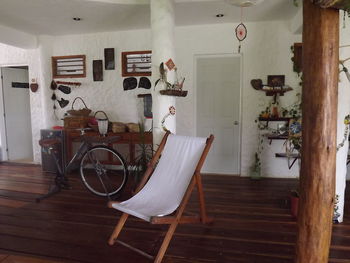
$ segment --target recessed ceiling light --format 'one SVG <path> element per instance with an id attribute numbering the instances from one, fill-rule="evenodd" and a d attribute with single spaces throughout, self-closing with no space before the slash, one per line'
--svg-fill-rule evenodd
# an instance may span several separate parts
<path id="1" fill-rule="evenodd" d="M 73 20 L 76 21 L 81 21 L 83 19 L 79 17 L 73 17 Z"/>
<path id="2" fill-rule="evenodd" d="M 220 18 L 225 16 L 223 15 L 225 14 L 219 13 L 221 14 L 217 14 L 216 17 Z"/>

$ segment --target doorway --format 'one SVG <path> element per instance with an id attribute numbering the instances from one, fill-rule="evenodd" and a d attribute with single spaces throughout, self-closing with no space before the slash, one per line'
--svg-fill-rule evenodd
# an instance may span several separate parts
<path id="1" fill-rule="evenodd" d="M 209 173 L 236 175 L 240 174 L 240 144 L 241 86 L 241 55 L 226 54 L 228 55 L 218 55 L 196 56 L 195 61 L 196 87 L 197 98 L 196 107 L 196 124 L 197 136 L 205 137 L 212 133 L 215 137 L 213 145 L 203 169 L 204 172 Z"/>
<path id="2" fill-rule="evenodd" d="M 1 126 L 0 131 L 1 139 L 0 143 L 1 151 L 1 160 L 6 161 L 30 163 L 33 162 L 32 129 L 31 124 L 30 102 L 28 66 L 19 67 L 4 67 L 0 68 L 1 77 L 0 90 L 1 88 L 0 103 L 1 107 L 0 111 L 1 115 Z"/>

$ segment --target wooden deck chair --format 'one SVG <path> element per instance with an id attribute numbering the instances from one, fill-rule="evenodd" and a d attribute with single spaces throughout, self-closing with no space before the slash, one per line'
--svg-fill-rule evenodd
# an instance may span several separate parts
<path id="1" fill-rule="evenodd" d="M 140 184 L 137 189 L 136 194 L 130 199 L 123 202 L 109 202 L 109 207 L 122 211 L 123 213 L 109 240 L 109 244 L 112 245 L 117 242 L 159 263 L 161 262 L 178 224 L 187 223 L 209 223 L 213 220 L 208 218 L 206 214 L 204 197 L 200 175 L 200 171 L 214 139 L 213 134 L 208 138 L 204 138 L 180 136 L 166 133 L 159 147 L 150 163 Z M 156 257 L 150 255 L 121 241 L 117 240 L 119 234 L 129 215 L 132 215 L 154 224 L 166 224 L 170 225 Z M 195 185 L 197 185 L 200 207 L 200 214 L 197 216 L 182 216 Z"/>

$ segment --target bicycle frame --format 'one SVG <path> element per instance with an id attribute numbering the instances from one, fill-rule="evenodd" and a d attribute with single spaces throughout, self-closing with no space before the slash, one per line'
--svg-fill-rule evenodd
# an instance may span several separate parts
<path id="1" fill-rule="evenodd" d="M 80 162 L 79 162 L 83 156 L 92 146 L 92 144 L 91 143 L 86 141 L 82 135 L 82 142 L 79 147 L 77 151 L 67 165 L 65 166 L 64 173 L 65 174 L 69 172 L 73 169 L 74 169 L 74 164 L 76 164 L 78 166 L 76 167 L 77 169 L 80 164 Z"/>

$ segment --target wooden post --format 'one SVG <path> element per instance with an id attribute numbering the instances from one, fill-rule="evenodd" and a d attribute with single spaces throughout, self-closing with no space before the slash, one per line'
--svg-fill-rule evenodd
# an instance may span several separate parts
<path id="1" fill-rule="evenodd" d="M 312 4 L 310 0 L 304 0 L 303 47 L 303 83 L 302 106 L 303 115 L 302 126 L 303 145 L 302 150 L 300 202 L 298 225 L 298 235 L 296 249 L 296 263 L 327 263 L 328 259 L 332 228 L 332 222 L 335 188 L 336 147 L 337 119 L 338 78 L 339 42 L 339 11 L 334 9 L 323 9 L 316 5 Z"/>

